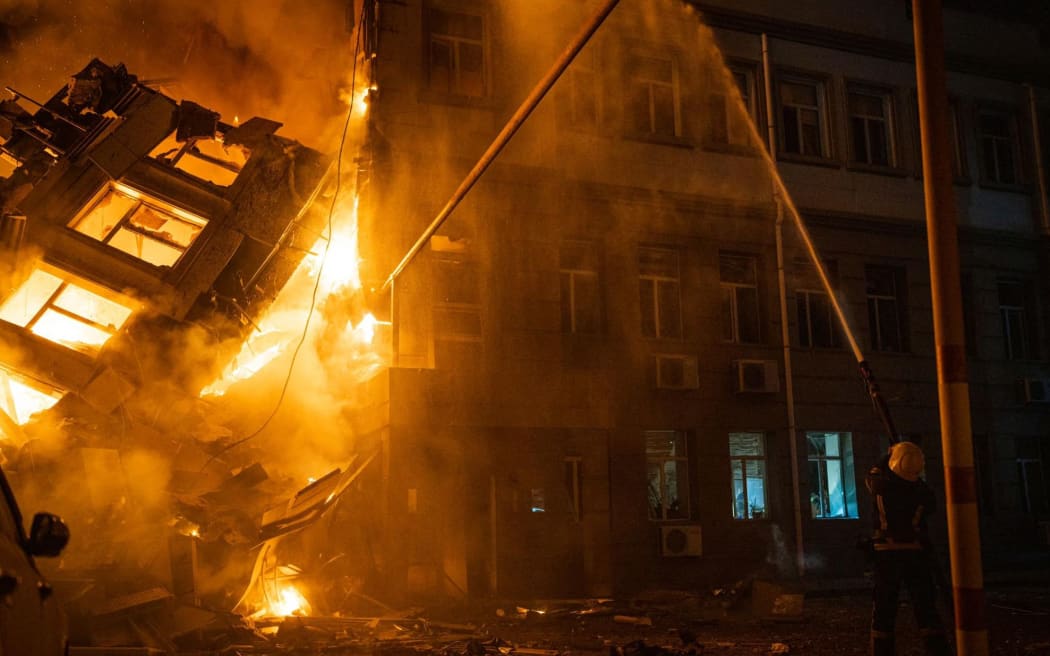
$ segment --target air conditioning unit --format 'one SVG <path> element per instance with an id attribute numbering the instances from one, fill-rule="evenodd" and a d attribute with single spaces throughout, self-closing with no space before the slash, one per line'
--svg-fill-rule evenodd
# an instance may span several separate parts
<path id="1" fill-rule="evenodd" d="M 736 392 L 741 393 L 773 393 L 779 391 L 778 363 L 774 360 L 738 360 L 733 363 L 736 375 Z"/>
<path id="2" fill-rule="evenodd" d="M 666 525 L 660 527 L 661 547 L 660 552 L 663 557 L 702 556 L 702 534 L 700 525 Z"/>
<path id="3" fill-rule="evenodd" d="M 1050 403 L 1050 379 L 1044 378 L 1025 378 L 1019 380 L 1019 394 L 1024 403 Z"/>
<path id="4" fill-rule="evenodd" d="M 699 385 L 698 378 L 697 358 L 691 356 L 675 355 L 655 355 L 656 386 L 660 389 L 680 390 L 697 389 Z"/>

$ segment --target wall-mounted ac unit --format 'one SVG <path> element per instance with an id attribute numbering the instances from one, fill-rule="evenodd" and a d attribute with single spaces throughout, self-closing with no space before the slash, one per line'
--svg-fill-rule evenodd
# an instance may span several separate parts
<path id="1" fill-rule="evenodd" d="M 698 376 L 697 359 L 691 356 L 677 355 L 661 355 L 654 355 L 655 361 L 656 383 L 657 388 L 675 390 L 698 389 Z"/>
<path id="2" fill-rule="evenodd" d="M 666 525 L 660 527 L 661 547 L 660 552 L 663 557 L 702 556 L 702 534 L 700 525 Z"/>
<path id="3" fill-rule="evenodd" d="M 774 360 L 736 360 L 734 364 L 736 387 L 736 393 L 771 393 L 779 391 L 778 363 Z"/>
<path id="4" fill-rule="evenodd" d="M 1019 393 L 1021 400 L 1026 403 L 1050 403 L 1050 379 L 1046 378 L 1023 378 L 1018 381 Z"/>

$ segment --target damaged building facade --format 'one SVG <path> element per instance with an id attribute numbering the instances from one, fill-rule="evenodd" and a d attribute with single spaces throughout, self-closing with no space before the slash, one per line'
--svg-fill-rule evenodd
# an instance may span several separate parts
<path id="1" fill-rule="evenodd" d="M 56 585 L 98 612 L 123 594 L 147 594 L 143 603 L 179 597 L 190 603 L 197 597 L 196 542 L 202 530 L 169 500 L 195 498 L 231 474 L 214 475 L 206 452 L 192 448 L 204 411 L 197 398 L 306 255 L 323 227 L 324 213 L 313 202 L 328 182 L 329 158 L 275 132 L 282 124 L 262 118 L 226 122 L 216 113 L 189 100 L 176 101 L 143 82 L 123 67 L 93 60 L 52 97 L 43 101 L 16 95 L 0 104 L 0 149 L 6 169 L 0 188 L 3 223 L 3 297 L 0 301 L 0 423 L 4 437 L 4 467 L 24 506 L 60 508 L 77 537 L 55 574 Z M 66 591 L 61 580 L 106 581 Z M 259 473 L 249 468 L 234 483 Z M 163 466 L 141 467 L 143 459 Z"/>
<path id="2" fill-rule="evenodd" d="M 384 581 L 406 594 L 577 596 L 802 572 L 809 576 L 855 575 L 864 569 L 854 540 L 871 526 L 862 477 L 888 444 L 823 292 L 787 218 L 782 280 L 778 275 L 777 210 L 770 173 L 756 145 L 772 122 L 777 165 L 814 237 L 901 430 L 924 445 L 930 482 L 943 494 L 911 26 L 906 10 L 866 1 L 844 16 L 830 2 L 799 6 L 757 2 L 621 2 L 522 130 L 415 261 L 392 283 L 392 367 L 371 382 L 358 424 L 385 437 L 389 466 L 382 502 L 390 547 L 383 554 Z M 1048 55 L 1035 30 L 1009 18 L 946 10 L 956 181 L 981 510 L 989 562 L 1046 551 L 1049 427 L 1047 411 L 1047 204 L 1043 163 L 1050 92 L 1041 64 Z M 378 288 L 588 14 L 563 3 L 414 0 L 368 3 L 365 13 L 375 67 L 361 219 L 363 278 Z M 989 29 L 1003 38 L 971 38 Z"/>

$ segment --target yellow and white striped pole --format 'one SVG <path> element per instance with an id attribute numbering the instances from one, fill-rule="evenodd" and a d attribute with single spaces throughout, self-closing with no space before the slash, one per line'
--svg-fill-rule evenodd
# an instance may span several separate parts
<path id="1" fill-rule="evenodd" d="M 946 493 L 946 506 L 951 564 L 957 652 L 959 656 L 988 656 L 988 647 L 978 514 L 961 295 L 956 213 L 952 176 L 943 29 L 941 0 L 913 0 L 913 19 L 930 267 L 932 303 L 937 360 L 939 406 Z"/>

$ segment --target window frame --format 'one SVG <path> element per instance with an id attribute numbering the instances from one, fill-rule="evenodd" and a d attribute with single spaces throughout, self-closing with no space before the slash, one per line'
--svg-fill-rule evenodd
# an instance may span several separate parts
<path id="1" fill-rule="evenodd" d="M 688 521 L 691 517 L 691 471 L 689 459 L 689 446 L 690 436 L 687 431 L 670 429 L 644 430 L 642 434 L 646 442 L 646 454 L 645 458 L 647 486 L 647 500 L 652 498 L 651 486 L 648 480 L 648 473 L 652 464 L 658 464 L 659 482 L 660 516 L 654 516 L 652 504 L 647 501 L 647 516 L 650 521 L 663 523 Z M 652 456 L 648 450 L 648 439 L 660 434 L 667 434 L 679 439 L 684 453 L 669 456 Z M 665 465 L 670 462 L 674 462 L 679 505 L 678 516 L 668 516 L 668 506 L 663 501 L 666 497 L 667 488 L 665 479 L 666 471 Z"/>
<path id="2" fill-rule="evenodd" d="M 720 296 L 724 301 L 727 291 L 730 299 L 729 330 L 731 337 L 726 339 L 725 330 L 727 326 L 723 323 L 723 342 L 731 344 L 751 345 L 763 343 L 763 327 L 759 278 L 760 267 L 758 255 L 746 253 L 719 252 L 719 280 Z M 755 341 L 744 341 L 740 335 L 739 295 L 742 290 L 752 290 L 755 297 L 755 325 L 756 337 Z M 755 282 L 753 284 L 728 281 L 722 279 L 721 272 L 723 258 L 745 259 L 750 261 Z M 723 314 L 723 322 L 728 318 Z"/>
<path id="3" fill-rule="evenodd" d="M 708 108 L 712 116 L 721 111 L 723 131 L 716 131 L 716 126 L 709 120 L 703 144 L 706 149 L 745 155 L 754 155 L 759 144 L 764 144 L 765 138 L 761 131 L 762 105 L 762 91 L 759 83 L 760 73 L 759 65 L 753 62 L 742 60 L 732 60 L 727 62 L 725 67 L 728 74 L 728 81 L 714 81 L 714 85 L 726 84 L 729 88 L 724 90 L 720 87 L 708 93 Z M 739 93 L 748 119 L 758 127 L 758 140 L 757 145 L 750 128 L 744 124 L 745 135 L 743 141 L 735 140 L 732 135 L 740 129 L 740 118 L 737 111 L 735 93 Z M 745 81 L 746 95 L 740 88 L 736 78 L 737 74 L 743 75 Z"/>
<path id="4" fill-rule="evenodd" d="M 605 111 L 604 86 L 602 82 L 600 53 L 596 45 L 591 45 L 582 49 L 565 72 L 565 82 L 562 101 L 561 122 L 567 129 L 578 132 L 593 134 L 600 132 L 605 121 Z M 593 94 L 594 110 L 593 122 L 589 120 L 582 120 L 578 113 L 577 103 L 579 98 L 579 90 L 584 86 L 588 86 Z M 581 78 L 590 77 L 589 83 L 581 84 Z"/>
<path id="5" fill-rule="evenodd" d="M 827 468 L 821 468 L 819 462 L 838 461 L 840 466 L 842 506 L 845 510 L 845 515 L 840 516 L 824 514 L 830 509 L 830 484 L 824 479 L 808 480 L 810 497 L 811 520 L 855 520 L 859 518 L 859 511 L 857 502 L 856 477 L 852 443 L 853 433 L 846 431 L 812 431 L 806 431 L 807 464 L 818 462 L 818 476 L 823 470 L 825 477 Z M 813 454 L 810 448 L 810 436 L 816 435 L 826 436 L 837 435 L 839 442 L 838 446 L 839 456 Z M 820 503 L 820 514 L 815 513 L 813 505 L 814 485 L 818 488 L 817 498 Z M 825 508 L 825 498 L 827 503 Z"/>
<path id="6" fill-rule="evenodd" d="M 67 229 L 94 244 L 101 244 L 114 253 L 118 253 L 151 270 L 167 272 L 176 270 L 188 260 L 188 255 L 198 246 L 212 222 L 206 217 L 161 199 L 146 191 L 119 181 L 111 181 L 104 184 L 73 216 L 65 225 Z M 196 225 L 197 233 L 185 247 L 128 225 L 132 219 L 144 207 L 183 224 Z M 77 228 L 88 219 L 103 200 L 111 193 L 131 199 L 133 204 L 101 239 Z M 179 251 L 180 255 L 170 264 L 155 264 L 139 256 L 113 245 L 111 240 L 123 230 L 132 233 L 141 238 L 155 241 L 172 250 Z"/>
<path id="7" fill-rule="evenodd" d="M 1003 343 L 1003 358 L 1010 361 L 1020 361 L 1037 360 L 1039 356 L 1039 347 L 1037 317 L 1033 301 L 1029 292 L 1029 284 L 1022 280 L 1013 278 L 1000 278 L 996 280 L 997 304 L 999 311 Z M 1007 318 L 1013 315 L 1019 319 L 1020 340 L 1022 345 L 1021 353 L 1015 353 L 1013 346 L 1014 340 L 1013 331 L 1009 328 L 1012 324 Z M 1021 305 L 1005 304 L 1003 300 L 1003 290 L 1005 286 L 1015 287 L 1021 298 Z"/>
<path id="8" fill-rule="evenodd" d="M 674 247 L 642 245 L 637 248 L 638 262 L 639 302 L 642 336 L 648 339 L 665 340 L 681 340 L 684 336 L 682 301 L 682 255 L 680 250 Z M 641 256 L 643 251 L 662 252 L 674 255 L 676 273 L 674 277 L 643 273 L 641 267 Z M 678 299 L 675 326 L 669 327 L 673 329 L 673 333 L 662 330 L 660 306 L 660 287 L 661 283 L 674 284 L 674 292 Z M 652 282 L 652 292 L 653 304 L 651 308 L 653 315 L 654 335 L 646 334 L 644 318 L 646 309 L 642 305 L 641 285 L 645 282 Z"/>
<path id="9" fill-rule="evenodd" d="M 682 106 L 681 75 L 681 64 L 679 55 L 670 49 L 647 46 L 633 46 L 624 52 L 622 113 L 623 133 L 629 138 L 653 141 L 666 141 L 672 143 L 680 143 L 684 141 Z M 670 87 L 673 109 L 673 134 L 666 134 L 656 130 L 656 104 L 653 91 L 654 87 Z M 636 82 L 646 87 L 649 107 L 649 130 L 639 130 L 630 122 L 628 108 Z M 671 82 L 636 77 L 631 69 L 634 62 L 642 59 L 663 60 L 670 64 Z"/>
<path id="10" fill-rule="evenodd" d="M 905 267 L 882 264 L 865 264 L 864 270 L 865 276 L 865 294 L 869 323 L 869 342 L 872 350 L 883 353 L 909 353 L 909 348 L 907 312 L 907 276 Z M 898 348 L 886 348 L 882 334 L 879 308 L 881 302 L 893 301 L 896 311 L 896 321 Z M 894 283 L 894 292 L 893 296 L 871 293 L 868 288 L 869 272 L 879 270 L 891 273 Z M 875 312 L 871 311 L 875 300 Z"/>
<path id="11" fill-rule="evenodd" d="M 761 521 L 770 519 L 768 487 L 768 479 L 769 469 L 768 464 L 767 433 L 760 431 L 736 431 L 729 433 L 729 449 L 731 510 L 733 519 L 739 521 Z M 761 470 L 763 506 L 761 516 L 753 516 L 748 489 L 747 463 L 758 462 L 762 465 Z M 758 436 L 761 449 L 761 455 L 732 455 L 732 439 L 736 435 Z M 737 471 L 734 465 L 739 462 L 743 490 L 744 516 L 739 516 L 736 499 L 735 476 Z"/>
<path id="12" fill-rule="evenodd" d="M 422 14 L 421 19 L 423 72 L 422 79 L 423 95 L 429 98 L 465 103 L 490 102 L 493 96 L 492 55 L 491 50 L 494 21 L 492 15 L 492 9 L 488 3 L 470 3 L 452 0 L 425 0 L 422 4 Z M 480 18 L 482 31 L 480 42 L 476 42 L 472 39 L 435 33 L 429 13 L 431 10 L 452 14 L 457 14 Z M 471 94 L 463 91 L 460 80 L 461 68 L 459 64 L 461 42 L 471 42 L 480 46 L 481 54 L 481 83 L 483 88 L 481 94 Z M 455 45 L 449 75 L 449 89 L 436 89 L 433 85 L 433 73 L 432 44 L 435 35 L 450 41 Z"/>
<path id="13" fill-rule="evenodd" d="M 974 128 L 978 165 L 978 181 L 981 186 L 994 189 L 1015 190 L 1023 189 L 1025 185 L 1025 174 L 1022 158 L 1020 124 L 1017 108 L 991 103 L 979 103 L 974 110 Z M 995 176 L 991 174 L 985 152 L 985 139 L 991 140 L 995 144 L 1006 144 L 1013 159 L 1014 177 L 1013 181 L 1003 181 L 1000 169 L 998 149 L 992 148 L 995 155 Z M 1008 135 L 1004 136 L 984 133 L 982 129 L 982 116 L 997 116 L 1006 120 Z"/>
<path id="14" fill-rule="evenodd" d="M 888 171 L 899 169 L 900 159 L 897 141 L 897 110 L 896 95 L 893 88 L 882 85 L 850 80 L 845 84 L 845 113 L 849 164 L 854 168 Z M 877 98 L 881 101 L 884 113 L 883 117 L 854 114 L 850 106 L 853 94 Z M 872 122 L 882 122 L 887 161 L 883 163 L 872 161 L 869 127 Z M 859 117 L 865 124 L 865 145 L 868 157 L 862 160 L 855 146 L 855 130 L 854 121 Z"/>
<path id="15" fill-rule="evenodd" d="M 777 148 L 778 156 L 783 159 L 812 163 L 822 163 L 838 167 L 839 163 L 835 158 L 835 152 L 831 116 L 830 89 L 832 80 L 828 76 L 815 73 L 780 69 L 776 72 L 774 80 L 775 106 L 776 106 Z M 809 85 L 815 87 L 817 98 L 817 106 L 807 106 L 817 110 L 821 151 L 815 155 L 804 152 L 800 119 L 797 113 L 795 120 L 799 138 L 799 148 L 798 152 L 787 149 L 787 139 L 784 109 L 796 106 L 785 104 L 781 85 L 785 83 Z"/>
<path id="16" fill-rule="evenodd" d="M 595 242 L 586 240 L 563 240 L 559 247 L 559 305 L 562 315 L 562 332 L 566 334 L 579 335 L 592 335 L 601 334 L 604 329 L 604 307 L 603 278 L 601 268 L 601 252 Z M 584 330 L 579 327 L 578 307 L 576 302 L 577 280 L 580 276 L 593 278 L 595 289 L 595 301 L 598 305 L 595 309 L 595 318 L 596 324 L 592 330 Z M 564 262 L 566 249 L 574 247 L 580 248 L 587 255 L 591 256 L 594 262 L 593 270 L 566 266 Z M 560 292 L 565 288 L 564 281 L 567 274 L 569 295 L 567 299 Z M 564 318 L 566 314 L 565 302 L 568 302 L 569 327 L 564 325 Z"/>
<path id="17" fill-rule="evenodd" d="M 434 251 L 432 256 L 434 295 L 431 309 L 433 334 L 435 342 L 447 342 L 478 343 L 482 342 L 484 333 L 484 323 L 482 315 L 479 263 L 468 252 Z M 468 269 L 464 274 L 473 277 L 471 299 L 451 299 L 446 296 L 442 299 L 441 294 L 448 294 L 448 289 L 439 286 L 448 279 L 440 271 L 442 267 L 457 267 Z M 442 313 L 460 313 L 477 317 L 478 332 L 445 331 L 438 328 L 438 316 Z"/>
<path id="18" fill-rule="evenodd" d="M 807 259 L 796 259 L 794 263 L 795 274 L 794 283 L 797 340 L 799 348 L 815 350 L 819 349 L 835 350 L 843 348 L 844 341 L 841 327 L 831 299 L 827 292 L 819 282 L 819 277 L 812 262 Z M 830 344 L 816 344 L 813 335 L 813 306 L 811 300 L 811 296 L 821 296 L 826 299 L 828 318 L 830 329 Z M 837 260 L 828 260 L 823 263 L 833 286 L 837 278 Z M 801 319 L 804 313 L 806 321 L 804 326 Z M 804 343 L 803 338 L 806 334 L 809 343 Z M 805 308 L 803 314 L 803 299 Z"/>

